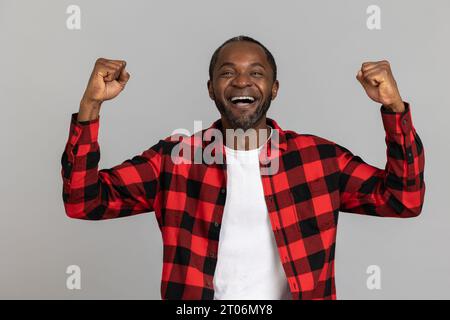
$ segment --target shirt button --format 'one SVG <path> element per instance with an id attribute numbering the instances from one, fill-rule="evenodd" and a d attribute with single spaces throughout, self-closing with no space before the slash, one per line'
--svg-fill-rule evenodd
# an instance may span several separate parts
<path id="1" fill-rule="evenodd" d="M 221 188 L 220 192 L 223 194 L 226 192 L 225 188 Z"/>
<path id="2" fill-rule="evenodd" d="M 214 226 L 217 228 L 219 225 L 219 223 L 218 222 L 214 222 Z"/>
<path id="3" fill-rule="evenodd" d="M 215 253 L 214 252 L 210 252 L 209 255 L 210 257 L 214 258 L 215 257 Z"/>
<path id="4" fill-rule="evenodd" d="M 407 121 L 408 120 L 404 119 L 402 121 L 403 125 L 406 125 Z"/>
<path id="5" fill-rule="evenodd" d="M 72 132 L 74 136 L 77 136 L 78 135 L 78 131 L 76 131 L 75 128 Z"/>

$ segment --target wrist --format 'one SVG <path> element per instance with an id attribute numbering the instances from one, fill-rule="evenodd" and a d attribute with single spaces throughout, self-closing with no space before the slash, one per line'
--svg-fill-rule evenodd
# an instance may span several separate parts
<path id="1" fill-rule="evenodd" d="M 102 101 L 95 100 L 87 98 L 88 97 L 83 96 L 80 102 L 80 109 L 82 108 L 86 110 L 91 110 L 100 109 L 102 102 Z"/>
<path id="2" fill-rule="evenodd" d="M 401 113 L 405 111 L 405 106 L 403 101 L 401 100 L 400 100 L 390 104 L 384 106 L 389 110 L 393 112 Z"/>
<path id="3" fill-rule="evenodd" d="M 83 98 L 80 103 L 80 106 L 77 118 L 77 121 L 88 121 L 97 119 L 99 115 L 101 104 L 100 102 L 93 101 L 87 100 Z"/>

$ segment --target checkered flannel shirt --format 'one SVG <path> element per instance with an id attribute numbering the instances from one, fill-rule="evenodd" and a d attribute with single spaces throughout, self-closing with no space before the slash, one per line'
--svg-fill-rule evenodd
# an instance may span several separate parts
<path id="1" fill-rule="evenodd" d="M 405 102 L 406 110 L 402 113 L 395 113 L 381 106 L 380 111 L 386 135 L 387 159 L 385 168 L 381 169 L 368 164 L 345 148 L 333 142 L 317 136 L 282 129 L 273 119 L 267 118 L 267 123 L 278 132 L 278 141 L 271 143 L 267 153 L 273 155 L 272 160 L 278 160 L 278 169 L 271 174 L 261 175 L 266 205 L 279 255 L 293 299 L 336 299 L 334 258 L 336 234 L 339 212 L 347 212 L 376 216 L 405 218 L 418 216 L 422 209 L 425 191 L 424 176 L 424 148 L 411 120 L 410 105 Z M 62 195 L 67 216 L 78 219 L 93 220 L 110 219 L 154 211 L 163 238 L 163 263 L 161 285 L 161 299 L 214 299 L 213 278 L 217 260 L 219 238 L 227 191 L 226 176 L 226 163 L 174 163 L 173 149 L 183 143 L 189 143 L 195 152 L 205 150 L 211 142 L 196 135 L 180 139 L 169 136 L 141 153 L 112 168 L 99 170 L 100 151 L 98 141 L 99 119 L 77 123 L 77 112 L 71 118 L 69 137 L 61 159 L 63 187 Z M 202 136 L 211 128 L 222 129 L 220 118 L 207 129 L 201 130 Z M 218 143 L 217 154 L 224 156 L 223 144 Z M 270 153 L 275 147 L 279 152 Z"/>

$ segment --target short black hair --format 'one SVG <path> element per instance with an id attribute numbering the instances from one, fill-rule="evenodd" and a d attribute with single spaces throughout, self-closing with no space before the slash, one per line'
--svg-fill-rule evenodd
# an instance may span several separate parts
<path id="1" fill-rule="evenodd" d="M 256 40 L 247 36 L 241 35 L 229 39 L 222 44 L 221 46 L 216 49 L 212 56 L 209 67 L 209 74 L 210 80 L 212 80 L 213 72 L 215 66 L 221 49 L 227 44 L 233 42 L 245 41 L 257 44 L 262 48 L 266 55 L 268 61 L 272 69 L 273 73 L 273 81 L 277 80 L 277 66 L 274 58 L 272 54 L 263 44 Z"/>

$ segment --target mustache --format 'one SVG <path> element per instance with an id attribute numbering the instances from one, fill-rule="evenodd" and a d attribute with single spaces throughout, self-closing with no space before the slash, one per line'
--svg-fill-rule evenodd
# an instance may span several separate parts
<path id="1" fill-rule="evenodd" d="M 219 99 L 214 99 L 215 104 L 218 110 L 223 117 L 227 119 L 228 123 L 235 129 L 239 128 L 245 130 L 249 129 L 257 123 L 267 112 L 270 107 L 272 99 L 272 93 L 266 99 L 260 100 L 258 105 L 256 109 L 249 115 L 242 117 L 236 117 L 232 111 L 231 107 L 226 107 L 226 103 Z"/>

